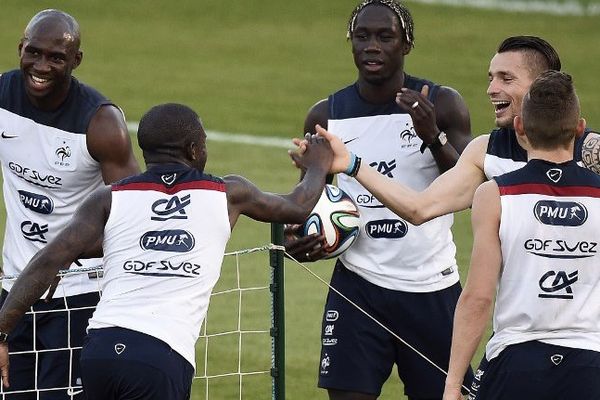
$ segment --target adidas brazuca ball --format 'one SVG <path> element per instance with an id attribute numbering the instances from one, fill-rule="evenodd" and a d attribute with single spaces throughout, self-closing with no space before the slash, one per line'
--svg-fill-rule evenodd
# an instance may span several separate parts
<path id="1" fill-rule="evenodd" d="M 301 228 L 300 232 L 304 236 L 312 234 L 323 234 L 326 242 L 324 249 L 327 254 L 324 258 L 332 258 L 341 254 L 349 248 L 355 240 L 359 233 L 359 213 L 357 208 L 351 197 L 336 186 L 327 184 L 317 204 Z"/>

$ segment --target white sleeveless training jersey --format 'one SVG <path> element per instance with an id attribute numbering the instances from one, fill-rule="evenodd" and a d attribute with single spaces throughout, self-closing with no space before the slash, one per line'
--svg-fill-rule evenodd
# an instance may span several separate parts
<path id="1" fill-rule="evenodd" d="M 402 219 L 385 207 L 361 185 L 354 179 L 339 173 L 337 179 L 339 187 L 348 193 L 360 208 L 360 233 L 353 245 L 339 257 L 345 266 L 370 282 L 389 289 L 413 292 L 427 292 L 445 289 L 459 280 L 455 257 L 456 250 L 450 229 L 453 222 L 453 215 L 442 216 L 417 227 Z M 421 143 L 416 136 L 408 139 L 400 134 L 404 127 L 412 128 L 412 119 L 406 114 L 393 114 L 340 120 L 328 120 L 328 130 L 337 135 L 345 142 L 348 149 L 360 156 L 364 165 L 370 165 L 404 185 L 419 191 L 425 189 L 439 174 L 439 170 L 429 151 L 422 155 L 419 150 Z"/>
<path id="2" fill-rule="evenodd" d="M 444 289 L 458 282 L 459 278 L 455 257 L 456 250 L 451 231 L 453 220 L 452 214 L 436 218 L 419 226 L 411 225 L 386 208 L 356 180 L 343 174 L 337 174 L 338 186 L 349 194 L 357 204 L 360 214 L 360 233 L 353 245 L 339 257 L 345 266 L 371 283 L 388 289 L 412 292 L 429 292 Z M 328 97 L 330 119 L 328 123 L 328 130 L 341 138 L 349 150 L 361 157 L 363 165 L 370 165 L 381 173 L 415 190 L 423 190 L 441 173 L 430 151 L 420 152 L 421 140 L 415 133 L 411 117 L 394 102 L 378 105 L 368 103 L 361 98 L 355 85 L 351 85 Z M 405 75 L 405 86 L 418 91 L 427 83 L 430 88 L 430 101 L 434 102 L 439 86 L 431 82 Z"/>
<path id="3" fill-rule="evenodd" d="M 68 98 L 58 112 L 43 112 L 34 108 L 28 101 L 25 95 L 19 70 L 1 75 L 0 80 L 0 157 L 3 179 L 3 193 L 7 214 L 3 252 L 3 270 L 5 275 L 18 275 L 37 251 L 44 247 L 65 226 L 80 203 L 92 192 L 103 184 L 99 163 L 92 158 L 88 151 L 85 134 L 90 120 L 100 106 L 108 103 L 103 97 L 92 89 L 73 80 Z M 99 281 L 86 273 L 63 277 L 54 297 L 69 296 L 99 290 Z M 101 259 L 80 260 L 78 266 L 100 266 Z M 3 289 L 10 290 L 14 281 L 4 280 Z"/>
<path id="4" fill-rule="evenodd" d="M 163 340 L 195 367 L 195 344 L 209 304 L 211 292 L 219 277 L 226 244 L 230 236 L 230 227 L 224 181 L 183 166 L 172 164 L 151 168 L 145 173 L 113 185 L 111 211 L 105 228 L 104 245 L 104 275 L 102 296 L 87 329 L 120 327 L 144 333 Z"/>
<path id="5" fill-rule="evenodd" d="M 600 351 L 600 269 L 598 263 L 598 244 L 600 240 L 600 178 L 592 172 L 578 166 L 573 162 L 558 164 L 533 159 L 524 168 L 497 178 L 501 199 L 501 215 L 500 234 L 503 263 L 498 289 L 493 322 L 494 334 L 487 345 L 486 357 L 490 360 L 498 355 L 508 345 L 535 340 L 555 345 Z"/>

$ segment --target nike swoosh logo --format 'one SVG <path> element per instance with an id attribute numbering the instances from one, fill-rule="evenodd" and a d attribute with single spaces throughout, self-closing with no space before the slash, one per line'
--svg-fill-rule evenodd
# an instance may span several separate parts
<path id="1" fill-rule="evenodd" d="M 7 135 L 4 130 L 0 136 L 5 139 L 16 138 L 19 136 L 17 135 Z"/>
<path id="2" fill-rule="evenodd" d="M 70 396 L 74 396 L 84 392 L 80 389 L 68 388 L 67 391 L 67 395 Z"/>
<path id="3" fill-rule="evenodd" d="M 357 137 L 354 138 L 343 142 L 345 144 L 347 144 L 359 138 Z"/>

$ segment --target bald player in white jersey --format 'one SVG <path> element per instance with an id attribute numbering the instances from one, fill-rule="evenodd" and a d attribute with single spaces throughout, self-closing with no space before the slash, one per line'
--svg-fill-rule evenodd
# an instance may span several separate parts
<path id="1" fill-rule="evenodd" d="M 263 222 L 298 223 L 304 221 L 320 197 L 332 157 L 328 141 L 311 137 L 308 153 L 291 157 L 308 169 L 305 177 L 287 196 L 263 192 L 243 177 L 231 175 L 219 178 L 206 174 L 204 169 L 207 158 L 206 135 L 198 115 L 188 107 L 176 103 L 153 107 L 140 121 L 138 139 L 148 169 L 145 173 L 127 178 L 113 185 L 100 188 L 85 200 L 66 227 L 32 259 L 16 282 L 0 312 L 0 337 L 9 336 L 17 321 L 44 291 L 62 265 L 68 265 L 102 236 L 105 274 L 100 302 L 90 321 L 81 359 L 83 386 L 87 400 L 128 399 L 188 399 L 195 365 L 195 343 L 208 306 L 210 293 L 219 276 L 224 250 L 232 230 L 240 214 Z M 7 343 L 0 343 L 0 369 L 5 387 L 9 384 Z"/>
<path id="2" fill-rule="evenodd" d="M 8 276 L 18 275 L 34 255 L 59 233 L 71 218 L 76 209 L 87 196 L 99 187 L 139 172 L 123 115 L 120 109 L 96 90 L 78 81 L 72 74 L 82 61 L 79 26 L 72 16 L 58 10 L 44 10 L 35 15 L 28 24 L 18 45 L 20 68 L 0 74 L 0 161 L 2 169 L 4 201 L 7 215 L 2 257 L 2 272 Z M 9 339 L 12 350 L 19 353 L 12 362 L 13 384 L 10 391 L 19 391 L 19 394 L 6 393 L 7 400 L 72 399 L 66 388 L 80 385 L 79 354 L 88 320 L 99 299 L 98 278 L 95 274 L 73 274 L 62 280 L 54 297 L 36 302 L 33 307 L 34 314 L 24 316 Z M 13 281 L 6 279 L 2 281 L 1 304 L 12 289 Z M 78 266 L 92 267 L 101 265 L 100 258 L 77 261 Z M 69 269 L 69 263 L 59 266 Z"/>
<path id="3" fill-rule="evenodd" d="M 456 309 L 450 363 L 443 400 L 459 400 L 463 373 L 468 367 L 485 330 L 496 297 L 493 321 L 494 334 L 488 342 L 486 354 L 472 387 L 471 398 L 493 400 L 600 399 L 600 273 L 597 257 L 600 238 L 600 177 L 589 170 L 579 167 L 573 160 L 574 139 L 584 133 L 585 121 L 580 116 L 579 102 L 569 74 L 549 71 L 540 75 L 533 83 L 523 102 L 521 117 L 515 117 L 515 127 L 520 139 L 528 145 L 529 162 L 521 169 L 495 178 L 478 187 L 473 201 L 472 216 L 474 242 L 468 278 Z"/>

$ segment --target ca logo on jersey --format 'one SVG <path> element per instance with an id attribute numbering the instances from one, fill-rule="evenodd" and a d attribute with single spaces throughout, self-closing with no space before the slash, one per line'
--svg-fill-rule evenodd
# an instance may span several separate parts
<path id="1" fill-rule="evenodd" d="M 539 286 L 543 293 L 538 294 L 538 297 L 543 298 L 569 299 L 573 299 L 573 291 L 571 287 L 578 279 L 578 270 L 568 274 L 564 271 L 548 271 L 539 279 Z"/>
<path id="2" fill-rule="evenodd" d="M 22 190 L 18 190 L 20 200 L 24 207 L 38 213 L 45 214 L 51 214 L 53 210 L 54 205 L 52 200 L 46 196 L 29 192 Z"/>
<path id="3" fill-rule="evenodd" d="M 387 162 L 386 161 L 374 162 L 370 163 L 369 165 L 374 168 L 377 169 L 378 172 L 391 178 L 393 178 L 392 170 L 393 171 L 394 171 L 397 165 L 396 166 L 396 161 L 397 160 L 393 159 L 391 161 Z"/>
<path id="4" fill-rule="evenodd" d="M 48 231 L 48 225 L 46 224 L 40 225 L 37 223 L 30 221 L 24 221 L 21 225 L 21 230 L 24 238 L 31 241 L 43 243 L 48 243 L 45 235 Z"/>
<path id="5" fill-rule="evenodd" d="M 168 199 L 161 199 L 154 202 L 152 206 L 152 212 L 157 215 L 151 217 L 151 220 L 160 221 L 165 221 L 171 219 L 188 219 L 185 209 L 191 202 L 189 194 L 180 198 L 178 196 L 174 196 Z"/>
<path id="6" fill-rule="evenodd" d="M 584 224 L 588 216 L 588 209 L 582 204 L 577 202 L 546 200 L 539 200 L 534 207 L 534 214 L 538 221 L 545 225 L 566 226 L 580 226 Z"/>

